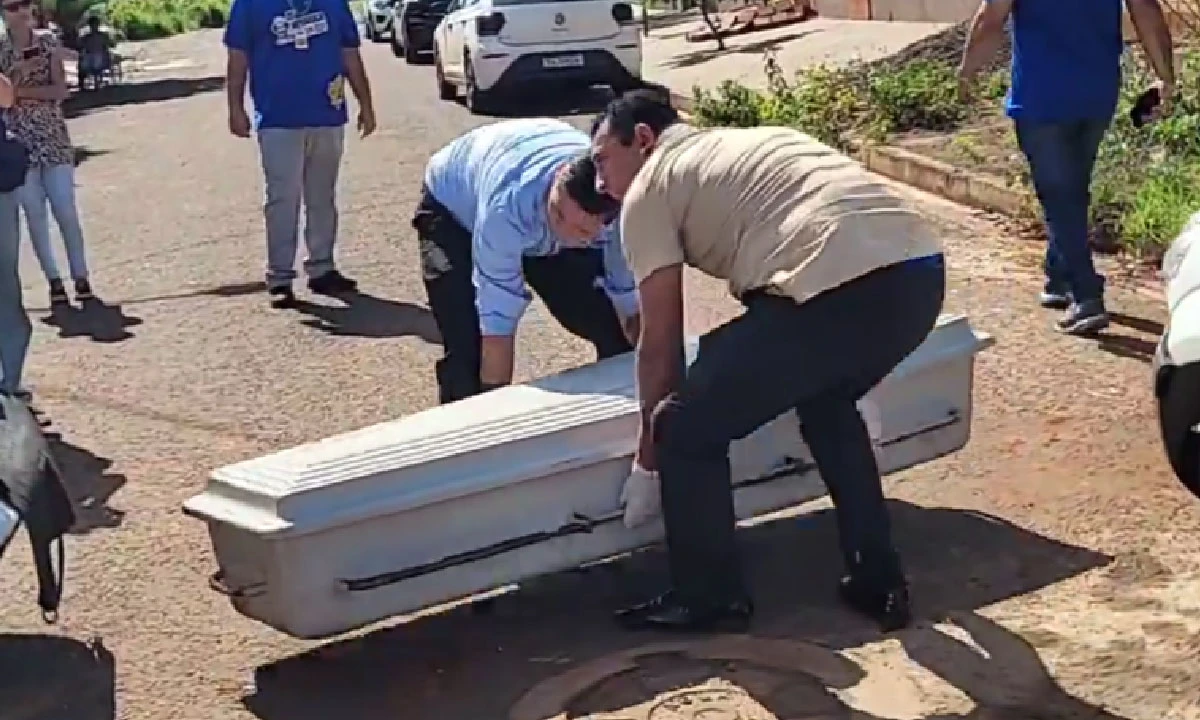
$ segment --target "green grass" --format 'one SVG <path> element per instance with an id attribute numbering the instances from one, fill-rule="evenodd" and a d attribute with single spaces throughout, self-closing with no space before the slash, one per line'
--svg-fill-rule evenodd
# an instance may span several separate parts
<path id="1" fill-rule="evenodd" d="M 230 0 L 113 0 L 108 4 L 107 15 L 108 22 L 120 30 L 128 40 L 144 40 L 165 37 L 204 28 L 219 28 L 224 26 L 228 15 Z"/>

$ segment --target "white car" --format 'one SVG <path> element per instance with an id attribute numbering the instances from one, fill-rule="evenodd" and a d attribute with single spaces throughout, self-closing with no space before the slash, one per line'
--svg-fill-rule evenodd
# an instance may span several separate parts
<path id="1" fill-rule="evenodd" d="M 461 86 L 471 112 L 485 112 L 507 96 L 522 91 L 535 91 L 543 96 L 562 88 L 608 85 L 618 92 L 641 85 L 642 46 L 639 23 L 631 4 L 622 0 L 453 0 L 434 32 L 435 72 L 441 99 L 455 100 Z"/>
<path id="2" fill-rule="evenodd" d="M 396 0 L 367 0 L 364 23 L 364 33 L 367 39 L 376 42 L 383 42 L 389 39 L 392 33 L 393 17 L 393 6 Z"/>
<path id="3" fill-rule="evenodd" d="M 1154 388 L 1160 415 L 1160 428 L 1166 453 L 1176 476 L 1193 493 L 1200 497 L 1200 433 L 1197 428 L 1200 423 L 1200 213 L 1196 213 L 1164 256 L 1162 272 L 1166 285 L 1169 316 L 1154 361 Z"/>

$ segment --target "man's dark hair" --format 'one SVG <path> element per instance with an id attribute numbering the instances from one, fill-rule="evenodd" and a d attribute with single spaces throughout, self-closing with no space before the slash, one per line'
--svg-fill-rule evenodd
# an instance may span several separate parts
<path id="1" fill-rule="evenodd" d="M 646 124 L 657 135 L 670 126 L 678 122 L 680 118 L 677 110 L 671 106 L 669 91 L 665 88 L 654 86 L 648 86 L 627 92 L 613 99 L 594 120 L 591 129 L 591 135 L 595 135 L 601 123 L 608 120 L 609 130 L 624 145 L 628 145 L 633 141 L 635 125 Z"/>
<path id="2" fill-rule="evenodd" d="M 617 214 L 621 204 L 609 195 L 599 192 L 596 187 L 597 173 L 595 164 L 589 154 L 583 154 L 570 164 L 561 180 L 567 195 L 589 214 L 609 220 Z"/>

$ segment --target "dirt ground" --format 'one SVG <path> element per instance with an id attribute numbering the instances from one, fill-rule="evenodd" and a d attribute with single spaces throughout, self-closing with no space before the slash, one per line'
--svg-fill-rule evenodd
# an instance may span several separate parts
<path id="1" fill-rule="evenodd" d="M 611 606 L 653 587 L 664 568 L 655 551 L 593 570 L 547 577 L 500 598 L 489 615 L 461 609 L 396 621 L 328 643 L 298 642 L 240 616 L 205 583 L 214 566 L 205 529 L 178 511 L 216 466 L 412 412 L 433 403 L 432 364 L 438 351 L 419 281 L 410 217 L 428 154 L 479 120 L 435 98 L 432 72 L 395 61 L 382 46 L 367 49 L 382 121 L 377 138 L 349 141 L 342 185 L 341 265 L 364 289 L 346 305 L 314 300 L 293 313 L 268 310 L 259 283 L 263 258 L 255 148 L 225 134 L 218 36 L 202 33 L 150 46 L 145 52 L 196 60 L 164 79 L 146 71 L 123 94 L 78 115 L 71 129 L 85 152 L 78 183 L 97 288 L 109 304 L 103 312 L 49 316 L 37 267 L 26 257 L 26 287 L 38 330 L 29 381 L 59 432 L 73 493 L 85 505 L 80 528 L 70 540 L 67 591 L 59 626 L 40 624 L 25 544 L 11 547 L 0 567 L 0 717 L 4 720 L 356 720 L 604 718 L 608 720 L 922 719 L 1185 720 L 1200 718 L 1200 504 L 1175 486 L 1158 446 L 1148 364 L 1163 315 L 1160 297 L 1113 282 L 1114 329 L 1097 343 L 1052 333 L 1053 315 L 1035 308 L 1038 248 L 1012 238 L 991 219 L 930 197 L 909 193 L 945 238 L 950 260 L 949 310 L 965 312 L 998 342 L 978 359 L 973 438 L 964 452 L 891 478 L 892 509 L 921 622 L 886 638 L 836 606 L 832 587 L 838 571 L 831 514 L 822 502 L 740 533 L 759 607 L 752 639 L 726 638 L 687 645 L 645 646 L 668 639 L 618 632 L 606 617 Z M 586 353 L 536 306 L 522 330 L 519 373 L 526 378 L 588 360 Z M 689 279 L 689 325 L 700 331 L 737 310 L 718 284 Z"/>

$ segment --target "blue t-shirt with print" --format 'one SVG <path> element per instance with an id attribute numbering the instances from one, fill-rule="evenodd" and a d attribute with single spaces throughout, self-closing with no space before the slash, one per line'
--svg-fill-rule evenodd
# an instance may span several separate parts
<path id="1" fill-rule="evenodd" d="M 249 86 L 254 105 L 256 129 L 342 126 L 347 122 L 344 49 L 359 47 L 360 41 L 357 24 L 346 0 L 233 0 L 224 39 L 226 46 L 246 53 L 249 60 Z"/>
<path id="2" fill-rule="evenodd" d="M 1121 82 L 1120 57 L 1123 50 L 1122 25 L 1122 0 L 1014 0 L 1011 20 L 1013 51 L 1011 88 L 1006 103 L 1007 114 L 1012 118 L 1042 122 L 1063 122 L 1094 119 L 1110 119 L 1115 111 Z"/>

